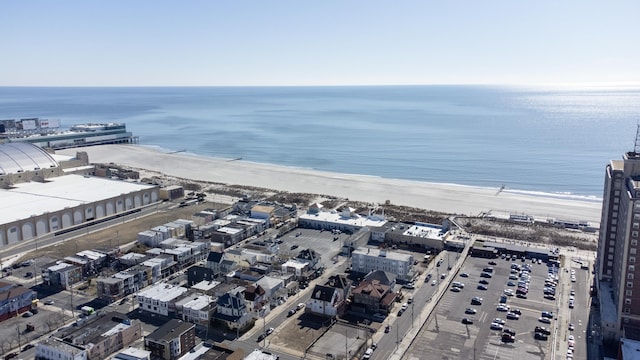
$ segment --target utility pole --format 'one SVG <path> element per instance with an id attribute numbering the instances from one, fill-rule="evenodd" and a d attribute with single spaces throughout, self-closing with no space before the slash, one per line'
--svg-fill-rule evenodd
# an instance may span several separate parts
<path id="1" fill-rule="evenodd" d="M 412 323 L 412 329 L 414 325 L 414 305 L 413 301 L 411 305 L 412 311 L 411 310 Z"/>
<path id="2" fill-rule="evenodd" d="M 349 359 L 348 354 L 348 340 L 347 329 L 345 326 L 345 355 L 346 359 Z"/>
<path id="3" fill-rule="evenodd" d="M 19 348 L 21 348 L 21 344 L 20 329 L 18 324 L 16 324 L 17 333 L 18 333 Z"/>

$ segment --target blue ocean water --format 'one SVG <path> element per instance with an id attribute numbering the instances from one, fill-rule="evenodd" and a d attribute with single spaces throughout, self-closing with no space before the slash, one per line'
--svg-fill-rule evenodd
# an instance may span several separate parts
<path id="1" fill-rule="evenodd" d="M 0 119 L 34 117 L 59 119 L 64 127 L 86 122 L 125 122 L 130 131 L 139 136 L 141 145 L 155 146 L 171 151 L 184 150 L 199 155 L 229 158 L 346 173 L 497 188 L 505 184 L 506 190 L 536 193 L 552 193 L 557 196 L 601 198 L 605 164 L 611 159 L 619 159 L 625 151 L 633 150 L 637 123 L 640 119 L 640 88 L 557 89 L 474 86 L 370 86 L 366 87 L 268 87 L 58 88 L 0 87 Z"/>

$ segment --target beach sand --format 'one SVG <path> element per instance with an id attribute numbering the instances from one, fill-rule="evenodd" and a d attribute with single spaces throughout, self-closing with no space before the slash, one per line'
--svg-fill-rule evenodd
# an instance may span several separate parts
<path id="1" fill-rule="evenodd" d="M 597 201 L 578 200 L 513 193 L 507 189 L 503 190 L 452 184 L 433 183 L 336 173 L 250 162 L 198 156 L 182 153 L 165 153 L 151 148 L 134 145 L 102 145 L 74 149 L 58 150 L 58 154 L 74 156 L 77 151 L 87 151 L 91 163 L 110 163 L 158 172 L 171 176 L 195 180 L 259 187 L 283 191 L 336 196 L 360 201 L 383 204 L 388 200 L 393 204 L 426 209 L 441 212 L 474 216 L 484 212 L 490 212 L 527 214 L 539 218 L 556 218 L 575 221 L 579 220 L 600 223 L 601 202 Z"/>

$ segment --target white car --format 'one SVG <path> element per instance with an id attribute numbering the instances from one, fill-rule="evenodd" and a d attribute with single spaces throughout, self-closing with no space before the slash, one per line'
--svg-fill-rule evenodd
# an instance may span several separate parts
<path id="1" fill-rule="evenodd" d="M 574 335 L 569 335 L 568 338 L 569 341 L 574 341 L 575 339 Z"/>
<path id="2" fill-rule="evenodd" d="M 372 348 L 368 348 L 365 352 L 363 356 L 363 359 L 370 359 L 372 355 L 374 350 Z"/>

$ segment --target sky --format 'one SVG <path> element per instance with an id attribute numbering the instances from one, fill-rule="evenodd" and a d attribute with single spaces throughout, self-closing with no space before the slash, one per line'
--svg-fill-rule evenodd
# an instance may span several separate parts
<path id="1" fill-rule="evenodd" d="M 381 1 L 376 0 L 268 1 L 177 1 L 173 0 L 43 1 L 0 1 L 0 86 L 232 86 L 454 84 L 520 85 L 535 84 L 640 84 L 640 0 L 599 1 L 583 0 L 515 1 L 511 0 Z"/>

